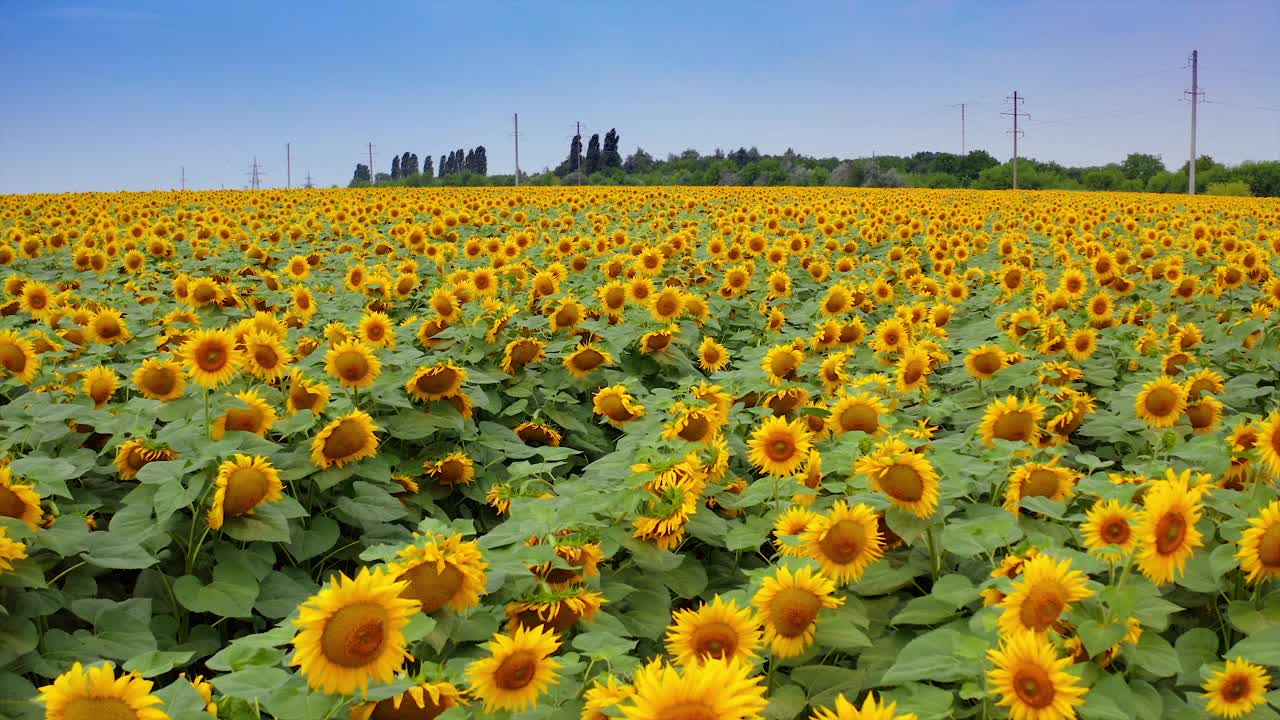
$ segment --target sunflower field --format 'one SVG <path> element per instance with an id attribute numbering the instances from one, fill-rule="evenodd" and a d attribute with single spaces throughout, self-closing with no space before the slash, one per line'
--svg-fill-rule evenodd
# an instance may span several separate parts
<path id="1" fill-rule="evenodd" d="M 3 196 L 0 210 L 0 718 L 70 720 L 419 720 L 475 718 L 673 720 L 1280 718 L 1280 201 L 1136 195 L 899 190 L 670 188 L 402 189 Z"/>

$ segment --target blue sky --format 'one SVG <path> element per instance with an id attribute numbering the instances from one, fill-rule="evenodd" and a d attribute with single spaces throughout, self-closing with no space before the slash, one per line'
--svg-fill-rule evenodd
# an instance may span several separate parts
<path id="1" fill-rule="evenodd" d="M 967 102 L 967 146 L 1009 157 L 1005 97 L 1016 89 L 1028 99 L 1023 155 L 1077 165 L 1118 161 L 1130 150 L 1160 154 L 1171 167 L 1184 162 L 1188 145 L 1187 55 L 1198 47 L 1207 104 L 1201 106 L 1199 150 L 1226 162 L 1280 157 L 1280 2 L 951 2 L 947 0 L 830 3 L 714 2 L 573 3 L 569 2 L 243 2 L 29 3 L 0 0 L 0 192 L 175 188 L 184 164 L 189 188 L 243 187 L 254 155 L 264 165 L 266 186 L 285 185 L 285 141 L 293 143 L 295 185 L 309 172 L 319 185 L 345 184 L 372 140 L 377 170 L 387 172 L 393 152 L 439 155 L 457 147 L 487 146 L 490 172 L 511 172 L 511 112 L 521 113 L 521 166 L 528 172 L 555 165 L 565 155 L 575 120 L 594 133 L 618 127 L 625 154 L 640 146 L 658 156 L 692 147 L 704 152 L 741 145 L 838 157 L 960 149 L 959 102 Z"/>

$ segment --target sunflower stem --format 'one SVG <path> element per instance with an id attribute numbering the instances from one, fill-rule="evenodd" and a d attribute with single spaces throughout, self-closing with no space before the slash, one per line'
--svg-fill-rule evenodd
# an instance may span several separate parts
<path id="1" fill-rule="evenodd" d="M 205 432 L 206 438 L 211 438 L 210 408 L 210 398 L 211 392 L 209 388 L 205 388 L 203 401 L 204 419 Z"/>
<path id="2" fill-rule="evenodd" d="M 935 536 L 933 525 L 926 529 L 926 538 L 930 561 L 930 568 L 933 580 L 937 582 L 940 572 L 940 560 L 937 552 Z"/>
<path id="3" fill-rule="evenodd" d="M 81 561 L 67 568 L 55 576 L 47 582 L 47 586 L 52 586 L 60 579 L 69 573 L 86 564 L 88 561 Z"/>

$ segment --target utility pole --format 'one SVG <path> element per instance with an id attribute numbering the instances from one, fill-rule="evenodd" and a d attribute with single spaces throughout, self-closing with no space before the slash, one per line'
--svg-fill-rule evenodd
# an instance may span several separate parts
<path id="1" fill-rule="evenodd" d="M 373 146 L 371 142 L 368 145 L 368 153 L 370 180 L 370 185 L 375 184 L 376 179 L 376 175 L 373 164 Z"/>
<path id="2" fill-rule="evenodd" d="M 1196 195 L 1196 162 L 1197 108 L 1202 94 L 1198 88 L 1198 50 L 1193 50 L 1190 58 L 1191 74 L 1191 89 L 1188 93 L 1191 97 L 1191 122 L 1189 170 L 1189 195 Z"/>
<path id="3" fill-rule="evenodd" d="M 1025 97 L 1019 95 L 1016 89 L 1011 97 L 1013 105 L 1013 113 L 1004 112 L 1000 115 L 1008 116 L 1012 116 L 1013 122 L 1013 128 L 1011 132 L 1013 136 L 1012 186 L 1015 191 L 1018 187 L 1017 179 L 1018 161 L 1019 157 L 1018 152 L 1018 137 L 1024 133 L 1018 129 L 1018 121 L 1019 117 L 1024 117 L 1030 119 L 1030 115 L 1026 113 L 1019 113 L 1018 106 L 1020 100 L 1025 101 Z"/>
<path id="4" fill-rule="evenodd" d="M 180 181 L 181 185 L 181 189 L 185 191 L 185 166 L 180 166 L 180 174 L 181 178 Z"/>
<path id="5" fill-rule="evenodd" d="M 249 173 L 250 179 L 250 189 L 257 190 L 261 190 L 261 167 L 255 156 L 251 165 Z"/>
<path id="6" fill-rule="evenodd" d="M 578 151 L 575 157 L 576 169 L 578 177 L 578 183 L 580 187 L 582 184 L 581 160 L 582 154 L 582 145 L 581 124 L 580 121 L 576 123 L 576 136 L 578 140 Z"/>
<path id="7" fill-rule="evenodd" d="M 965 113 L 966 103 L 951 104 L 951 107 L 959 107 L 961 111 L 961 121 L 962 155 L 967 155 L 965 133 Z"/>
<path id="8" fill-rule="evenodd" d="M 515 167 L 515 186 L 519 186 L 520 182 L 519 149 L 518 113 L 513 113 L 514 131 L 514 145 Z"/>
<path id="9" fill-rule="evenodd" d="M 291 189 L 291 143 L 286 142 L 286 155 L 287 177 L 287 189 Z"/>

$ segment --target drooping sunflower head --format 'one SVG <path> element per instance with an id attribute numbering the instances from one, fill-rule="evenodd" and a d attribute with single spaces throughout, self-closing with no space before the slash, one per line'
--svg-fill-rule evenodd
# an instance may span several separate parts
<path id="1" fill-rule="evenodd" d="M 465 452 L 457 451 L 437 460 L 424 462 L 423 469 L 425 474 L 438 484 L 444 486 L 466 485 L 472 483 L 475 478 L 475 463 Z"/>
<path id="2" fill-rule="evenodd" d="M 1236 556 L 1250 583 L 1258 583 L 1270 580 L 1280 580 L 1280 500 L 1272 502 L 1261 510 L 1258 516 L 1250 519 L 1249 525 L 1239 542 L 1239 549 Z"/>
<path id="3" fill-rule="evenodd" d="M 424 681 L 410 687 L 401 694 L 375 702 L 364 703 L 353 707 L 351 713 L 351 720 L 432 720 L 451 708 L 467 705 L 467 701 L 460 689 L 448 682 L 434 682 Z"/>
<path id="4" fill-rule="evenodd" d="M 390 683 L 409 657 L 403 631 L 419 608 L 419 602 L 401 597 L 407 583 L 396 580 L 381 568 L 371 572 L 366 566 L 353 580 L 340 573 L 301 606 L 295 625 L 299 628 L 292 641 L 295 651 L 291 664 L 299 667 L 309 686 L 327 693 L 352 695 L 358 689 L 364 691 L 371 682 Z"/>
<path id="5" fill-rule="evenodd" d="M 545 344 L 540 340 L 533 338 L 519 338 L 509 342 L 505 347 L 503 360 L 501 366 L 504 372 L 512 375 L 528 365 L 536 362 L 545 357 Z"/>
<path id="6" fill-rule="evenodd" d="M 312 441 L 310 458 L 317 467 L 324 469 L 331 467 L 341 467 L 364 458 L 376 455 L 379 442 L 374 432 L 379 430 L 367 413 L 357 410 L 333 421 L 320 431 Z"/>
<path id="7" fill-rule="evenodd" d="M 460 612 L 478 605 L 485 590 L 487 564 L 484 560 L 475 541 L 464 541 L 461 536 L 428 533 L 415 536 L 413 542 L 400 550 L 389 571 L 397 580 L 406 583 L 402 596 L 419 602 L 423 613 L 433 613 L 444 607 Z"/>
<path id="8" fill-rule="evenodd" d="M 0 516 L 18 519 L 34 530 L 38 528 L 44 515 L 41 505 L 41 498 L 33 485 L 18 482 L 12 475 L 10 468 L 6 465 L 0 468 Z"/>
<path id="9" fill-rule="evenodd" d="M 593 399 L 593 410 L 595 414 L 603 416 L 608 422 L 616 427 L 621 427 L 645 414 L 645 408 L 637 402 L 624 385 L 615 385 L 601 389 L 596 393 Z"/>
<path id="10" fill-rule="evenodd" d="M 330 397 L 331 392 L 326 384 L 311 380 L 299 370 L 295 369 L 291 372 L 289 385 L 286 397 L 286 408 L 291 415 L 301 411 L 309 411 L 318 416 L 324 409 Z"/>
<path id="11" fill-rule="evenodd" d="M 564 358 L 563 363 L 565 367 L 574 378 L 583 379 L 589 376 L 592 372 L 601 367 L 613 365 L 613 357 L 607 352 L 589 344 L 580 347 Z"/>
<path id="12" fill-rule="evenodd" d="M 1078 471 L 1057 465 L 1059 457 L 1055 456 L 1047 463 L 1025 462 L 1010 473 L 1005 493 L 1004 508 L 1015 514 L 1021 513 L 1021 500 L 1031 497 L 1043 497 L 1055 501 L 1064 502 L 1074 495 L 1076 483 L 1082 475 Z"/>
<path id="13" fill-rule="evenodd" d="M 594 619 L 602 605 L 606 603 L 604 596 L 581 585 L 573 584 L 530 594 L 508 603 L 504 611 L 508 617 L 507 630 L 511 632 L 520 627 L 542 626 L 559 633 L 565 632 L 580 622 L 588 622 Z"/>
<path id="14" fill-rule="evenodd" d="M 219 466 L 214 486 L 215 492 L 208 514 L 209 528 L 216 530 L 222 527 L 224 520 L 250 514 L 263 503 L 275 502 L 283 498 L 283 487 L 278 471 L 265 456 L 254 456 L 239 454 Z"/>
<path id="15" fill-rule="evenodd" d="M 102 720 L 166 720 L 170 717 L 159 707 L 163 701 L 151 692 L 153 683 L 129 672 L 117 678 L 112 663 L 86 669 L 77 661 L 71 668 L 54 679 L 52 684 L 39 688 L 40 696 L 37 701 L 45 705 L 46 717 L 59 720 L 97 719 Z"/>
<path id="16" fill-rule="evenodd" d="M 676 611 L 668 628 L 666 638 L 666 648 L 680 666 L 687 666 L 715 659 L 737 659 L 749 662 L 755 658 L 762 636 L 760 625 L 750 608 L 739 608 L 736 603 L 724 600 L 717 594 L 710 603 L 705 603 L 696 610 L 688 609 Z"/>
<path id="17" fill-rule="evenodd" d="M 219 440 L 229 431 L 247 432 L 262 436 L 269 432 L 277 419 L 275 408 L 269 403 L 254 389 L 234 394 L 239 405 L 228 408 L 225 413 L 214 421 L 212 429 L 213 439 Z"/>

